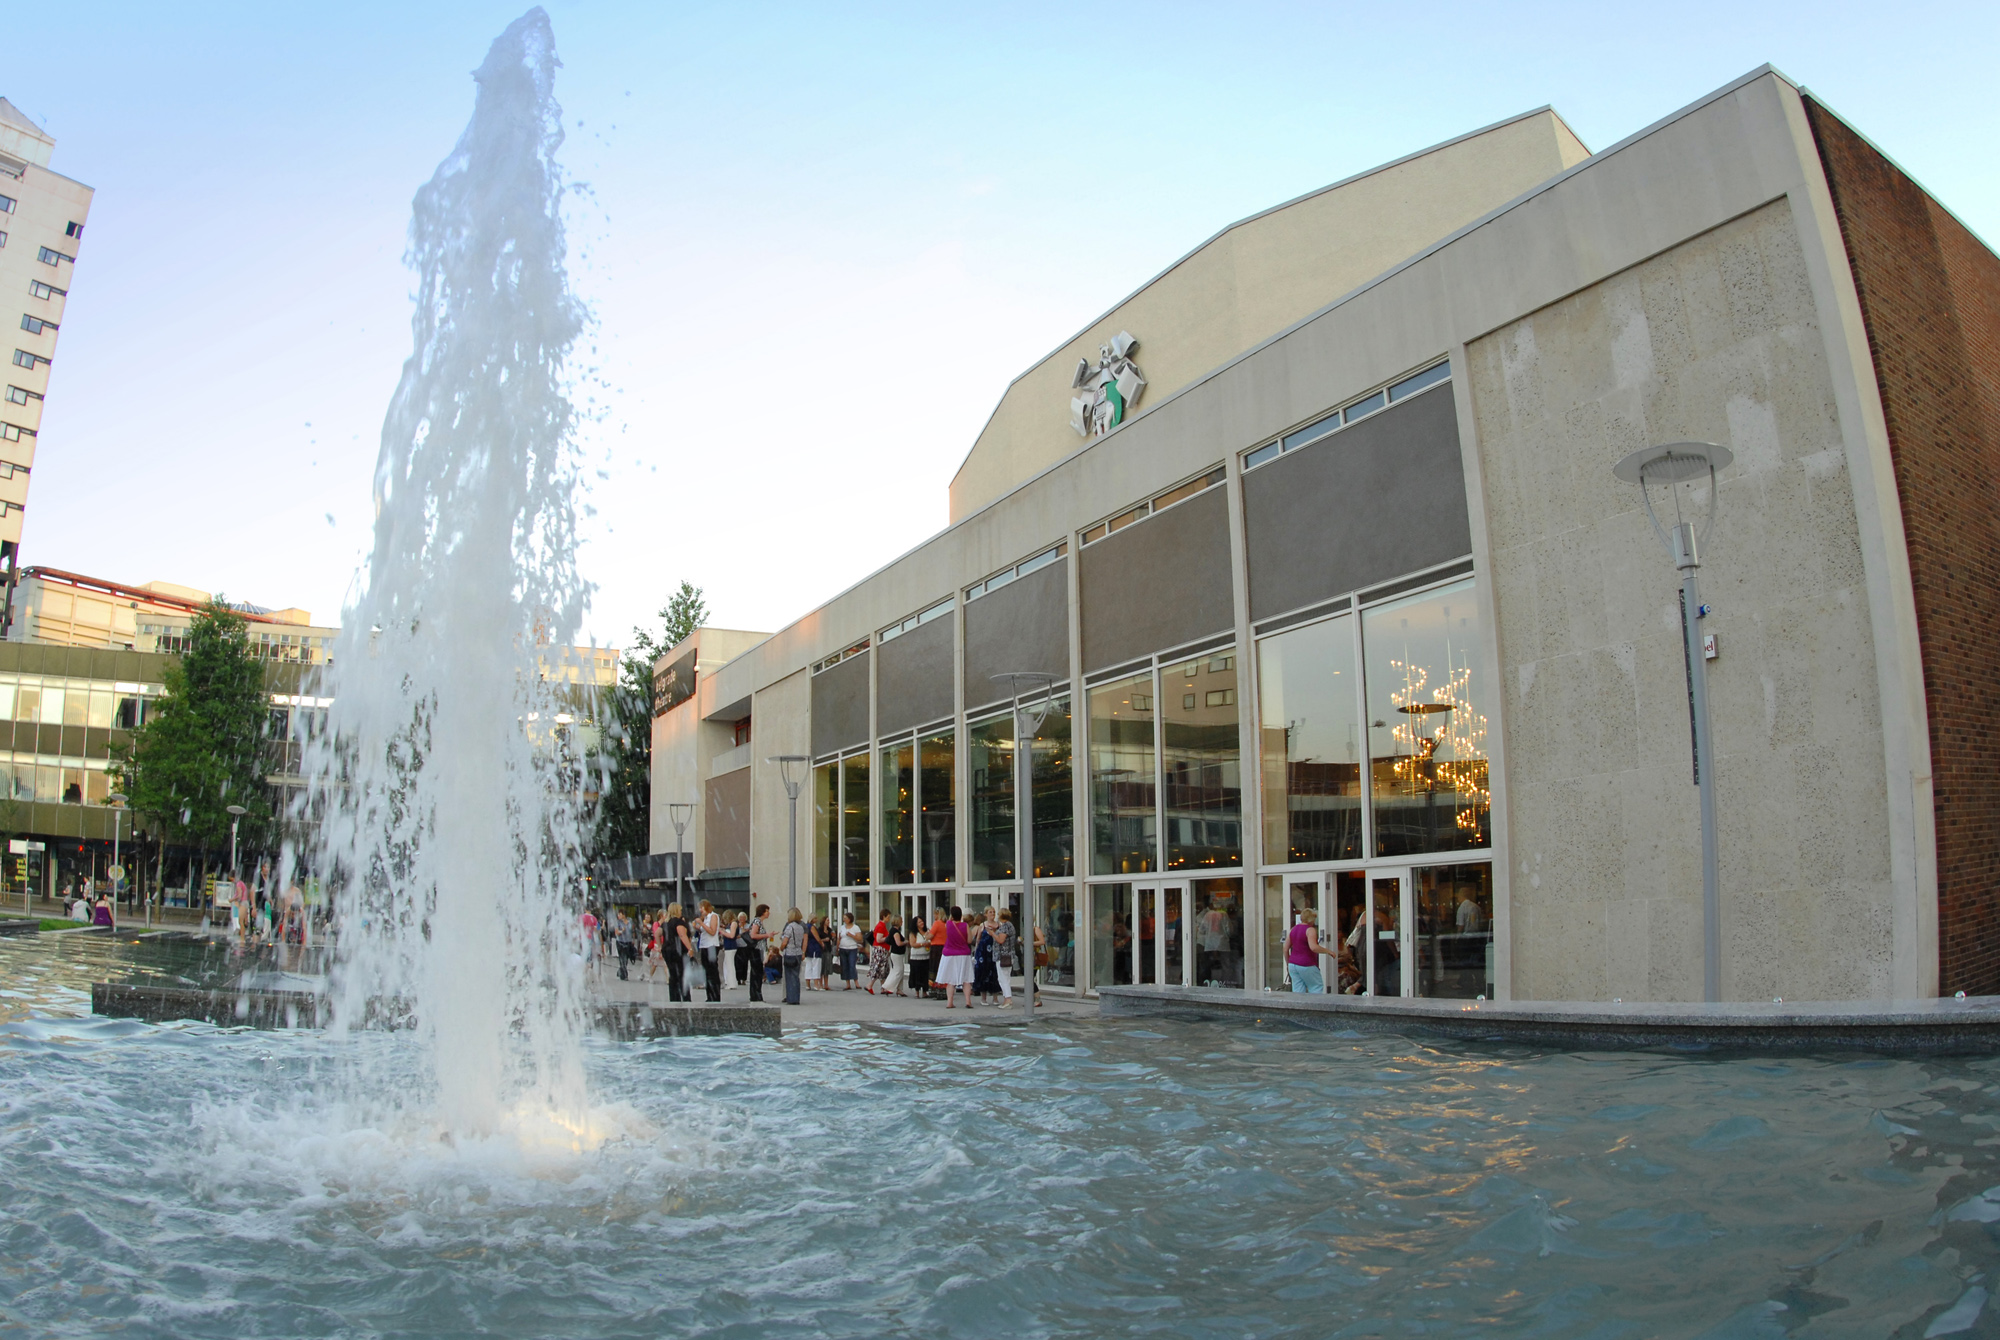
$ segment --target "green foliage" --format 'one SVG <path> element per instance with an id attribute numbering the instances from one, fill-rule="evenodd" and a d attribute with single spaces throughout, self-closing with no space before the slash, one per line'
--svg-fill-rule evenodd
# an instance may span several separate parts
<path id="1" fill-rule="evenodd" d="M 38 922 L 38 931 L 53 931 L 74 930 L 87 923 L 80 923 L 68 918 L 40 918 Z"/>
<path id="2" fill-rule="evenodd" d="M 168 662 L 164 672 L 165 692 L 136 734 L 121 766 L 121 788 L 130 797 L 131 805 L 166 841 L 215 849 L 228 846 L 231 818 L 226 806 L 243 805 L 239 841 L 243 851 L 263 846 L 273 819 L 262 776 L 270 707 L 261 664 L 250 652 L 244 617 L 217 599 L 201 610 L 190 623 L 186 653 Z"/>
<path id="3" fill-rule="evenodd" d="M 653 663 L 702 624 L 710 615 L 701 589 L 684 580 L 659 613 L 661 632 L 658 641 L 645 629 L 635 627 L 630 646 L 621 659 L 619 681 L 607 696 L 601 756 L 596 762 L 603 775 L 593 842 L 593 855 L 614 856 L 643 853 L 650 849 L 650 751 L 654 696 Z"/>

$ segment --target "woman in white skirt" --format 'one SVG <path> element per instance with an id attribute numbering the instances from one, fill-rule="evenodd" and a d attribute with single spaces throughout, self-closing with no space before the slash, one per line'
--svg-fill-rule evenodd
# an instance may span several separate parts
<path id="1" fill-rule="evenodd" d="M 971 937 L 960 907 L 952 906 L 945 927 L 945 937 L 938 963 L 936 981 L 945 988 L 948 1009 L 955 1008 L 955 992 L 963 987 L 966 1008 L 971 1008 L 972 959 L 971 954 Z"/>

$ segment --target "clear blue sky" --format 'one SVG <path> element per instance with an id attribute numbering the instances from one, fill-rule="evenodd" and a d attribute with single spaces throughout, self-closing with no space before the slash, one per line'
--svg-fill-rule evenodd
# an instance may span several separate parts
<path id="1" fill-rule="evenodd" d="M 573 220 L 574 283 L 597 312 L 596 356 L 611 387 L 587 445 L 601 468 L 583 567 L 601 585 L 591 630 L 614 645 L 685 576 L 708 589 L 717 624 L 777 628 L 944 525 L 947 481 L 1009 379 L 1220 226 L 1293 195 L 1523 110 L 1552 103 L 1592 148 L 1604 147 L 1767 60 L 1802 82 L 1886 149 L 1988 240 L 2000 238 L 2000 115 L 1992 94 L 2000 5 L 1676 5 L 749 6 L 549 3 L 563 61 L 569 171 L 592 188 Z M 408 276 L 399 263 L 411 195 L 453 143 L 471 106 L 470 68 L 523 4 L 109 5 L 73 2 L 10 8 L 0 90 L 58 138 L 53 166 L 98 190 L 55 365 L 25 534 L 24 560 L 135 582 L 159 578 L 335 616 L 367 539 L 368 490 L 383 410 L 408 347 Z"/>

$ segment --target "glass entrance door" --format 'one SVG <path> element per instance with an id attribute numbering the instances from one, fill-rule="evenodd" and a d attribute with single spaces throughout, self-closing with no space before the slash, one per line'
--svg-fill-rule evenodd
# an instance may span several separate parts
<path id="1" fill-rule="evenodd" d="M 1356 940 L 1356 948 L 1367 945 L 1358 968 L 1364 975 L 1366 994 L 1381 996 L 1412 995 L 1412 977 L 1404 971 L 1412 889 L 1411 871 L 1407 868 L 1371 868 L 1366 871 L 1366 905 L 1364 911 L 1365 934 Z"/>
<path id="2" fill-rule="evenodd" d="M 927 925 L 930 919 L 932 893 L 923 890 L 911 891 L 906 890 L 901 893 L 901 914 L 906 930 L 921 922 Z"/>
<path id="3" fill-rule="evenodd" d="M 1138 885 L 1135 891 L 1135 925 L 1132 940 L 1134 959 L 1133 980 L 1139 984 L 1186 985 L 1194 981 L 1189 952 L 1191 941 L 1188 931 L 1193 924 L 1187 883 Z"/>

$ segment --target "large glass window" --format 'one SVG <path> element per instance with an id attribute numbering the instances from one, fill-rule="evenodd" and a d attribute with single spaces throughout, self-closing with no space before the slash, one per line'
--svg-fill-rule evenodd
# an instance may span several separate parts
<path id="1" fill-rule="evenodd" d="M 915 882 L 915 832 L 914 809 L 916 800 L 915 751 L 913 742 L 906 740 L 881 749 L 882 770 L 879 815 L 881 854 L 881 879 L 884 884 L 900 885 Z"/>
<path id="2" fill-rule="evenodd" d="M 39 681 L 23 680 L 20 685 L 16 700 L 15 719 L 28 724 L 40 720 L 41 686 Z"/>
<path id="3" fill-rule="evenodd" d="M 921 827 L 917 835 L 920 843 L 921 880 L 925 882 L 952 882 L 956 876 L 955 796 L 956 784 L 954 734 L 949 729 L 922 737 L 918 740 Z"/>
<path id="4" fill-rule="evenodd" d="M 1089 887 L 1091 940 L 1090 977 L 1092 987 L 1129 984 L 1132 980 L 1133 887 L 1128 883 L 1093 885 Z"/>
<path id="5" fill-rule="evenodd" d="M 1074 872 L 1074 825 L 1071 703 L 1067 695 L 1055 700 L 1036 733 L 1031 757 L 1034 869 L 1036 878 L 1071 876 Z"/>
<path id="6" fill-rule="evenodd" d="M 812 788 L 813 828 L 812 884 L 818 887 L 829 887 L 839 882 L 840 859 L 839 770 L 837 763 L 829 762 L 814 767 Z"/>
<path id="7" fill-rule="evenodd" d="M 974 882 L 1013 878 L 1015 857 L 1013 752 L 1014 734 L 1011 714 L 969 726 L 968 733 L 971 822 L 970 864 L 967 879 Z"/>
<path id="8" fill-rule="evenodd" d="M 1356 666 L 1354 617 L 1349 615 L 1285 631 L 1259 642 L 1259 694 L 1264 810 L 1264 860 L 1274 864 L 1363 858 L 1360 686 Z"/>
<path id="9" fill-rule="evenodd" d="M 1423 868 L 1414 871 L 1417 902 L 1417 973 L 1414 993 L 1423 996 L 1466 999 L 1493 996 L 1495 979 L 1492 882 L 1492 865 L 1481 863 Z"/>
<path id="10" fill-rule="evenodd" d="M 1157 835 L 1153 679 L 1150 673 L 1092 688 L 1088 694 L 1093 874 L 1121 874 L 1151 871 L 1157 868 Z"/>
<path id="11" fill-rule="evenodd" d="M 1245 931 L 1243 881 L 1237 878 L 1195 880 L 1192 885 L 1194 926 L 1195 986 L 1244 987 Z"/>
<path id="12" fill-rule="evenodd" d="M 1242 799 L 1236 657 L 1233 650 L 1221 650 L 1160 668 L 1162 760 L 1166 832 L 1166 868 L 1170 870 L 1205 869 L 1236 866 L 1242 863 Z"/>
<path id="13" fill-rule="evenodd" d="M 869 819 L 869 754 L 864 752 L 849 756 L 842 761 L 842 850 L 844 858 L 844 884 L 857 886 L 870 884 Z"/>
<path id="14" fill-rule="evenodd" d="M 41 715 L 40 724 L 59 725 L 63 723 L 65 711 L 64 705 L 66 696 L 61 680 L 54 683 L 44 683 L 40 698 Z"/>
<path id="15" fill-rule="evenodd" d="M 1485 690 L 1479 671 L 1479 627 L 1471 581 L 1363 612 L 1363 622 L 1375 853 L 1386 856 L 1490 846 Z"/>
<path id="16" fill-rule="evenodd" d="M 97 685 L 91 689 L 88 707 L 88 719 L 86 723 L 89 727 L 107 729 L 113 725 L 114 696 L 109 686 Z"/>

